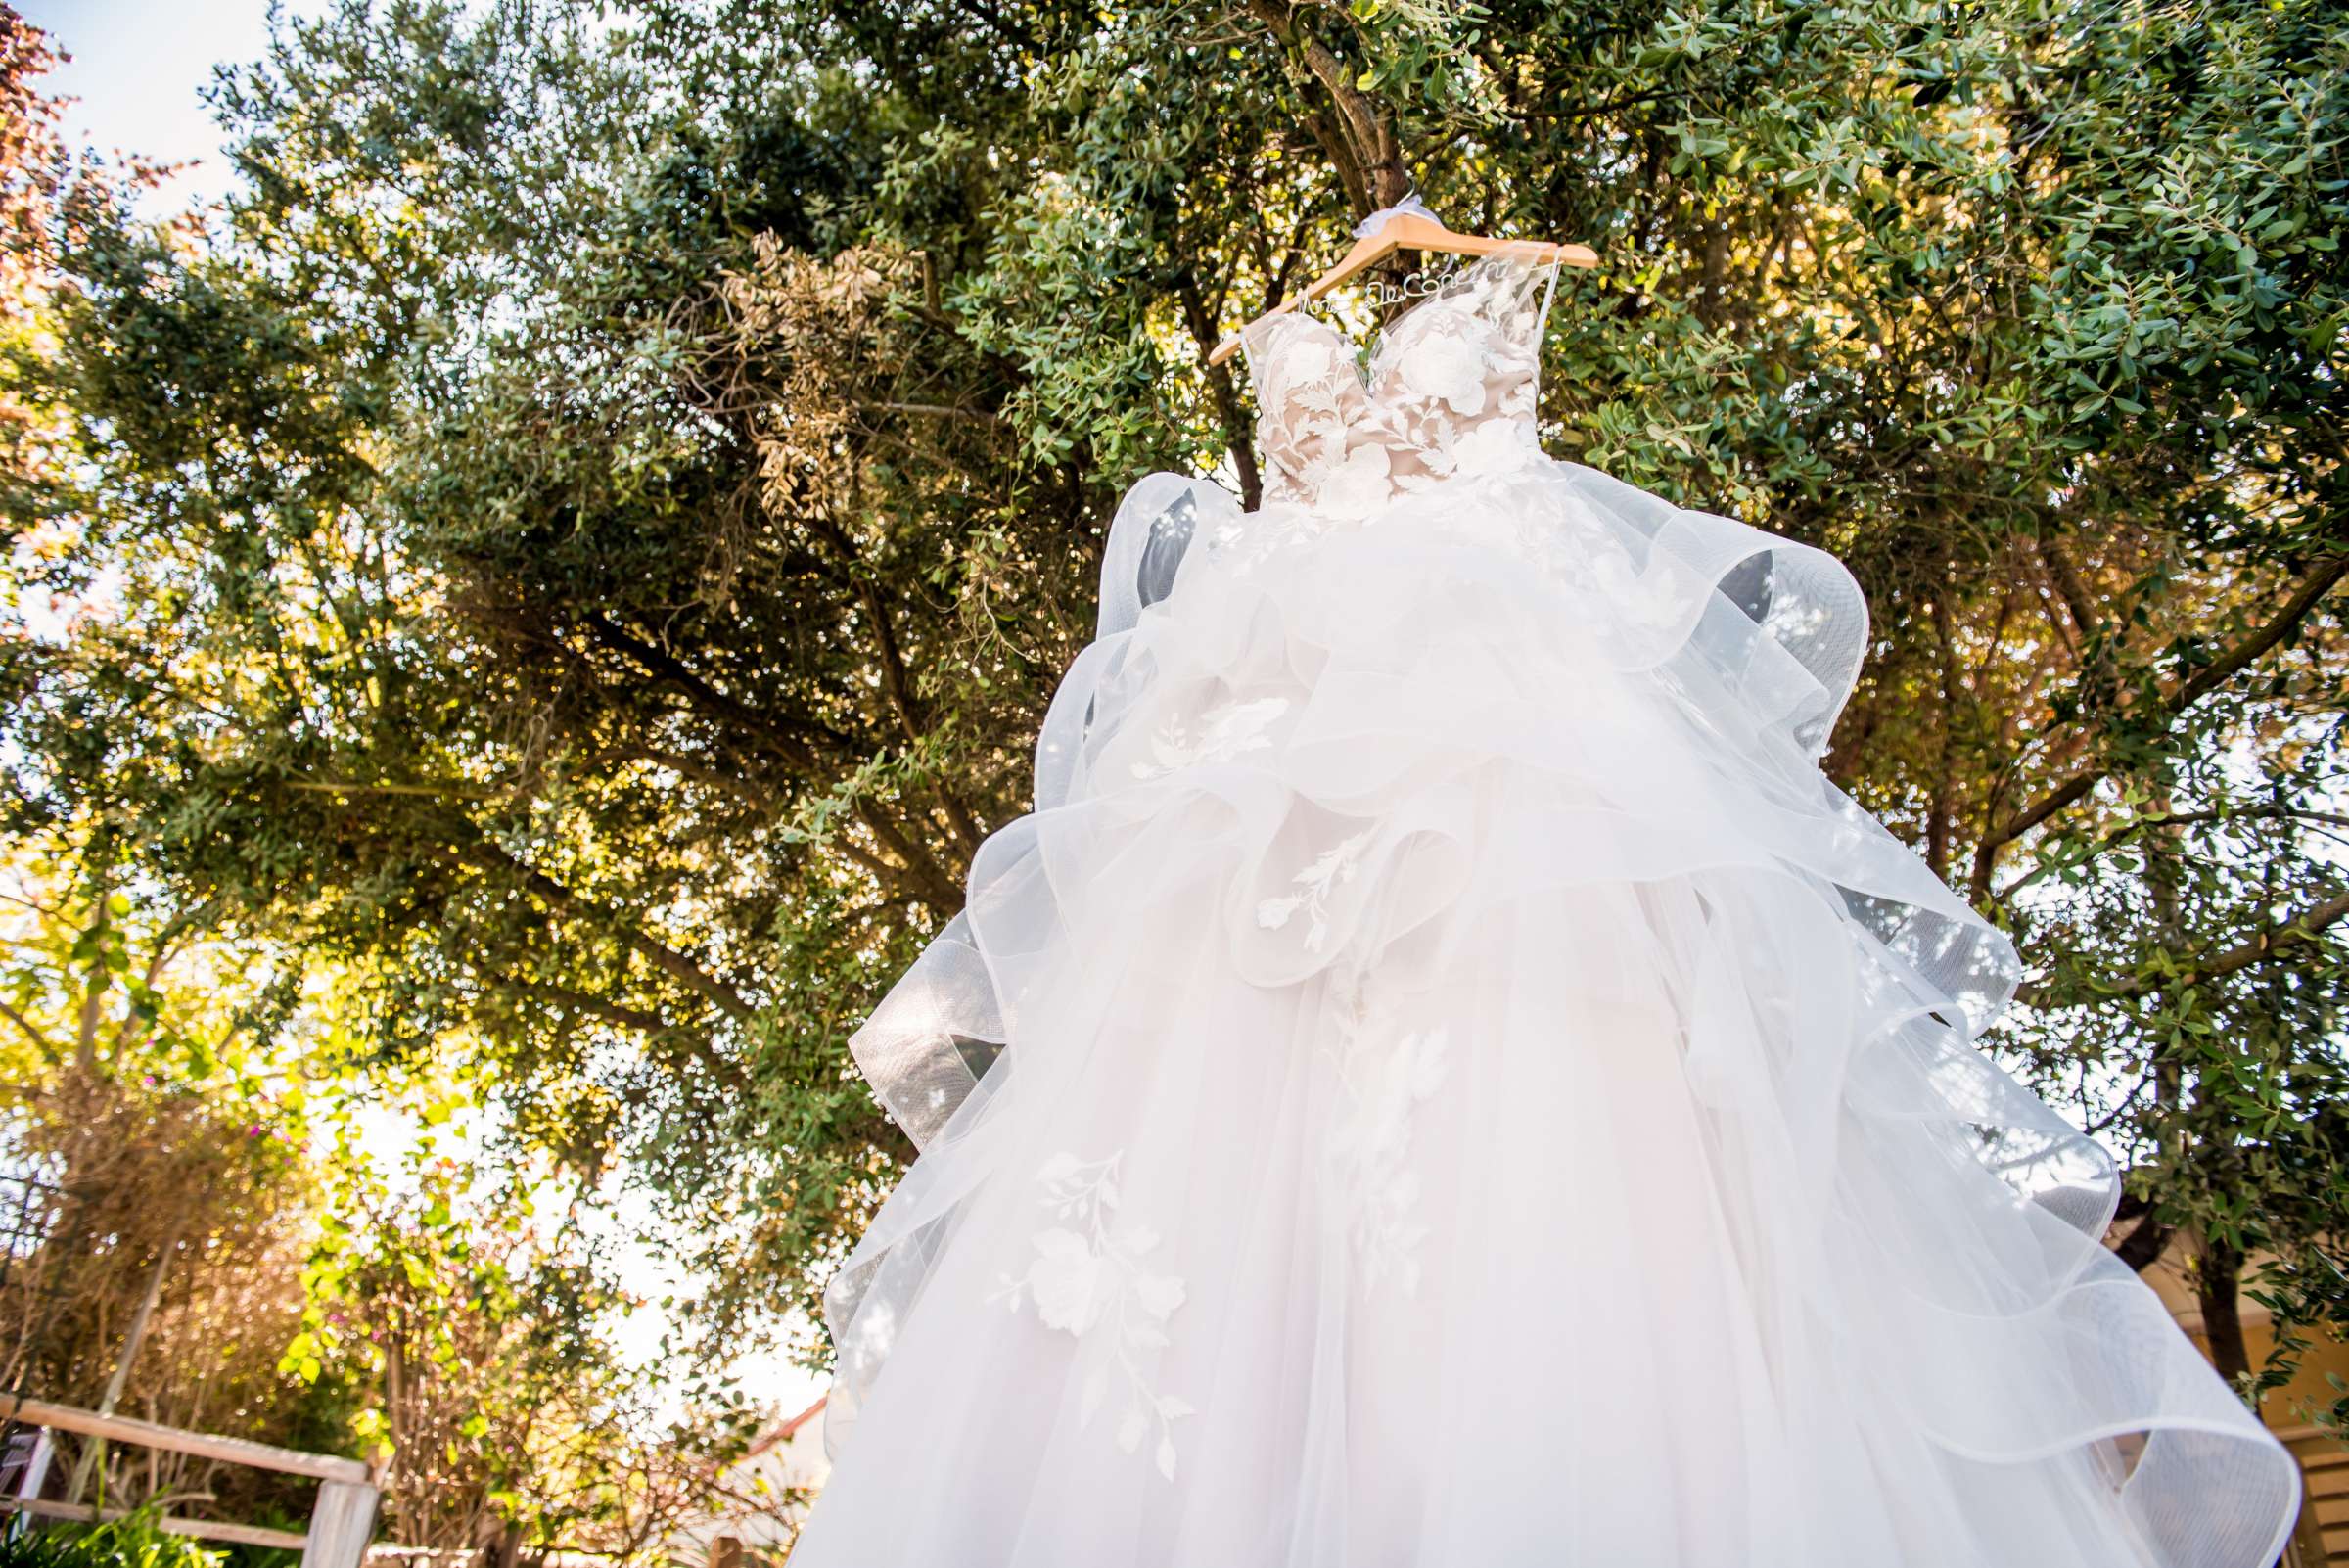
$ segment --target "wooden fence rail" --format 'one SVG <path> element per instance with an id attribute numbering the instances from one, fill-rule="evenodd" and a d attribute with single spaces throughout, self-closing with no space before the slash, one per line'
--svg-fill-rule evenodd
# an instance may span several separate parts
<path id="1" fill-rule="evenodd" d="M 157 1521 L 157 1527 L 167 1533 L 220 1542 L 300 1550 L 306 1546 L 306 1536 L 294 1532 L 223 1522 L 164 1518 Z M 0 1512 L 11 1512 L 35 1517 L 87 1523 L 129 1517 L 134 1510 L 115 1507 L 101 1509 L 89 1505 L 18 1498 L 0 1498 Z"/>
<path id="2" fill-rule="evenodd" d="M 306 1534 L 211 1521 L 166 1518 L 158 1522 L 167 1532 L 206 1539 L 297 1549 L 302 1553 L 303 1568 L 362 1568 L 375 1524 L 380 1493 L 371 1469 L 360 1460 L 283 1449 L 248 1440 L 190 1432 L 150 1422 L 0 1394 L 0 1419 L 314 1479 L 320 1483 Z M 123 1512 L 22 1498 L 0 1500 L 0 1506 L 33 1516 L 88 1520 L 119 1516 Z"/>

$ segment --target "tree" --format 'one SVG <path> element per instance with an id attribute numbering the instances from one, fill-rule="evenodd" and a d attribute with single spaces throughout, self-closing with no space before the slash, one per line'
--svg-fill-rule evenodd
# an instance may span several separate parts
<path id="1" fill-rule="evenodd" d="M 370 1452 L 393 1435 L 387 1515 L 436 1545 L 490 1545 L 505 1562 L 563 1541 L 630 1557 L 658 1554 L 680 1514 L 711 1504 L 744 1418 L 733 1399 L 674 1357 L 642 1363 L 618 1355 L 612 1335 L 632 1308 L 601 1255 L 525 1225 L 501 1208 L 516 1173 L 493 1164 L 498 1180 L 425 1145 L 412 1151 L 408 1202 L 391 1192 L 365 1129 L 404 1074 L 366 1031 L 380 989 L 244 906 L 151 877 L 124 793 L 16 798 L 0 879 L 0 1191 L 37 1184 L 42 1232 L 0 1270 L 0 1386 L 190 1428 L 322 1452 Z M 141 550 L 189 520 L 150 515 L 115 542 L 133 566 L 118 596 L 86 576 L 109 483 L 162 485 L 153 466 L 128 476 L 78 472 L 68 376 L 135 377 L 137 352 L 201 365 L 208 343 L 276 330 L 262 312 L 284 295 L 215 288 L 216 316 L 189 331 L 76 364 L 64 339 L 96 292 L 61 269 L 70 254 L 170 270 L 200 254 L 202 231 L 186 222 L 133 229 L 123 200 L 146 176 L 68 159 L 37 78 L 53 60 L 42 35 L 0 7 L 0 221 L 6 228 L 0 335 L 8 442 L 10 627 L 0 663 L 64 683 L 69 728 L 119 700 L 148 755 L 137 773 L 204 765 L 219 736 L 169 727 L 190 710 L 223 721 L 238 711 L 252 672 L 288 653 L 270 631 L 310 626 L 297 616 L 246 640 L 212 631 L 142 648 L 141 629 L 178 626 L 187 552 Z M 210 1460 L 88 1445 L 54 1469 L 68 1495 L 299 1528 L 309 1509 L 308 1485 Z M 291 495 L 264 472 L 284 451 L 145 448 L 148 465 L 189 462 L 245 494 Z M 298 405 L 312 392 L 299 348 L 282 340 L 242 345 L 274 380 L 246 387 L 251 410 Z M 248 558 L 194 585 L 207 613 L 251 600 Z M 316 408 L 300 436 L 314 454 L 353 425 Z M 27 778 L 69 775 L 87 755 L 22 760 Z M 311 498 L 349 484 L 363 458 L 306 479 Z M 126 452 L 158 432 L 152 423 L 118 435 Z M 684 1392 L 692 1407 L 663 1413 L 651 1402 Z M 452 1103 L 443 1093 L 418 1112 L 429 1125 Z M 437 1039 L 428 1072 L 461 1042 Z"/>
<path id="2" fill-rule="evenodd" d="M 301 1080 L 279 1075 L 271 1046 L 290 1024 L 292 992 L 264 959 L 200 939 L 187 920 L 156 920 L 124 892 L 91 892 L 59 862 L 17 862 L 0 897 L 0 1170 L 13 1209 L 42 1222 L 0 1276 L 0 1386 L 89 1407 L 237 1436 L 283 1440 L 332 1425 L 332 1413 L 275 1369 L 302 1304 L 299 1273 L 317 1192 Z M 130 1453 L 147 1496 L 193 1495 L 212 1500 L 231 1517 L 301 1517 L 307 1505 L 278 1478 L 181 1455 Z M 61 1472 L 69 1496 L 106 1485 L 93 1444 Z M 44 1184 L 46 1201 L 26 1202 L 23 1182 Z"/>
<path id="3" fill-rule="evenodd" d="M 987 4 L 656 0 L 605 29 L 569 5 L 345 2 L 222 88 L 246 187 L 199 240 L 102 214 L 64 242 L 54 386 L 82 462 L 46 498 L 73 535 L 25 579 L 106 612 L 7 645 L 16 821 L 80 824 L 186 907 L 241 922 L 366 977 L 369 1048 L 409 1057 L 460 1037 L 496 1062 L 516 1137 L 660 1191 L 736 1308 L 819 1277 L 907 1152 L 852 1078 L 844 1036 L 920 938 L 946 918 L 975 844 L 1024 805 L 1026 743 L 1082 629 L 1103 527 L 1123 484 L 1150 467 L 1218 468 L 1254 499 L 1247 389 L 1204 351 L 1338 250 L 1351 221 L 1413 184 L 1463 222 L 1592 242 L 1603 267 L 1561 290 L 1544 363 L 1552 449 L 1837 551 L 1868 589 L 1877 640 L 1829 769 L 2020 940 L 2034 978 L 2003 1044 L 2131 1161 L 2131 1257 L 2189 1234 L 2222 1366 L 2249 1371 L 2225 1323 L 2250 1255 L 2312 1278 L 2349 1200 L 2338 1154 L 2341 637 L 2343 19 L 2314 0 L 2120 14 L 2064 0 L 1496 4 Z"/>
<path id="4" fill-rule="evenodd" d="M 287 1344 L 283 1367 L 305 1382 L 340 1389 L 358 1408 L 353 1434 L 383 1464 L 387 1531 L 403 1545 L 439 1551 L 482 1550 L 484 1562 L 504 1568 L 554 1549 L 604 1551 L 623 1561 L 662 1555 L 678 1525 L 710 1511 L 724 1495 L 722 1465 L 751 1437 L 748 1408 L 720 1392 L 681 1409 L 663 1409 L 667 1365 L 622 1356 L 611 1332 L 630 1309 L 573 1211 L 550 1225 L 538 1211 L 545 1195 L 510 1171 L 485 1171 L 429 1130 L 388 1171 L 345 1128 L 332 1164 L 339 1186 L 303 1274 L 307 1300 L 302 1330 Z M 461 1086 L 421 1082 L 405 1097 L 422 1127 L 442 1131 L 468 1099 Z"/>
<path id="5" fill-rule="evenodd" d="M 57 132 L 58 105 L 41 91 L 40 78 L 58 63 L 46 35 L 23 21 L 12 7 L 0 6 L 0 339 L 12 359 L 34 349 L 29 342 L 52 258 L 49 248 L 64 151 Z M 23 392 L 13 379 L 0 383 L 0 451 L 5 451 L 13 511 L 21 477 L 43 465 L 45 420 L 23 400 Z"/>

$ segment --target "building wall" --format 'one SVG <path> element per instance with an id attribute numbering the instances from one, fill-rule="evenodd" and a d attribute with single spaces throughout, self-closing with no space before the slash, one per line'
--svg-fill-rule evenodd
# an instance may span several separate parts
<path id="1" fill-rule="evenodd" d="M 2283 1432 L 2307 1425 L 2312 1409 L 2330 1406 L 2338 1396 L 2326 1380 L 2328 1374 L 2349 1382 L 2349 1345 L 2333 1333 L 2314 1333 L 2294 1380 L 2267 1396 L 2261 1410 L 2270 1428 Z M 2197 1299 L 2188 1279 L 2191 1254 L 2181 1244 L 2175 1244 L 2142 1275 L 2177 1320 L 2207 1356 L 2208 1348 Z M 2240 1310 L 2249 1356 L 2254 1367 L 2261 1365 L 2274 1347 L 2275 1338 L 2269 1313 L 2246 1297 Z"/>

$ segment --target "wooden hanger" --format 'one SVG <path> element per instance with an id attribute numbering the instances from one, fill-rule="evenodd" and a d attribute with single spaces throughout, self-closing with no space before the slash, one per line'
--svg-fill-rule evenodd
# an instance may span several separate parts
<path id="1" fill-rule="evenodd" d="M 1364 222 L 1353 247 L 1339 262 L 1302 291 L 1220 342 L 1208 355 L 1210 365 L 1221 365 L 1241 347 L 1244 335 L 1263 322 L 1316 301 L 1352 278 L 1402 250 L 1483 256 L 1506 249 L 1527 248 L 1540 258 L 1586 269 L 1596 266 L 1598 257 L 1590 248 L 1578 244 L 1522 241 L 1457 233 L 1444 226 L 1412 196 Z"/>

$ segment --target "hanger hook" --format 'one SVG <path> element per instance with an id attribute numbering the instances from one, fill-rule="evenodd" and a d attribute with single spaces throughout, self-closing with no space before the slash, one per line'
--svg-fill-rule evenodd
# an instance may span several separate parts
<path id="1" fill-rule="evenodd" d="M 1414 183 L 1403 198 L 1394 205 L 1377 209 L 1356 226 L 1353 232 L 1356 238 L 1368 238 L 1396 216 L 1405 215 L 1416 215 L 1442 226 L 1442 220 L 1420 200 Z"/>

